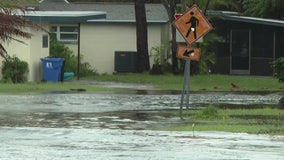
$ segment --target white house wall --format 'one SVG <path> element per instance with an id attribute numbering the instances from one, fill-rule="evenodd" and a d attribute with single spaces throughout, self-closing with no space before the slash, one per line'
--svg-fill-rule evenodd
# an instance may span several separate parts
<path id="1" fill-rule="evenodd" d="M 83 61 L 89 63 L 96 69 L 98 73 L 106 73 L 110 74 L 114 72 L 114 68 L 115 68 L 114 64 L 115 58 L 114 60 L 115 51 L 136 51 L 136 29 L 135 25 L 123 24 L 81 24 L 81 48 L 80 46 L 81 55 L 83 55 Z M 148 25 L 148 40 L 149 52 L 152 47 L 159 46 L 163 43 L 167 43 L 167 40 L 162 40 L 162 34 L 165 34 L 165 27 L 160 25 Z M 77 45 L 70 44 L 66 45 L 77 54 Z"/>
<path id="2" fill-rule="evenodd" d="M 21 60 L 29 63 L 30 61 L 30 49 L 31 39 L 25 39 L 16 37 L 16 39 L 18 39 L 24 42 L 25 44 L 16 41 L 12 41 L 9 43 L 3 43 L 3 45 L 6 50 L 8 54 L 8 55 L 12 56 L 16 56 Z M 27 78 L 30 79 L 30 71 Z M 29 30 L 28 29 L 24 30 L 29 32 Z M 1 59 L 5 60 L 2 58 L 1 58 Z M 2 64 L 1 65 L 2 67 Z M 1 77 L 2 79 L 2 76 Z"/>
<path id="3" fill-rule="evenodd" d="M 27 62 L 29 66 L 29 72 L 27 76 L 28 81 L 40 81 L 42 77 L 41 67 L 41 63 L 40 58 L 47 57 L 49 54 L 49 48 L 42 48 L 42 35 L 47 33 L 41 30 L 36 30 L 28 28 L 24 30 L 33 34 L 33 35 L 31 39 L 19 38 L 15 38 L 25 42 L 25 44 L 20 43 L 15 41 L 11 41 L 10 43 L 5 43 L 4 46 L 7 51 L 7 53 L 11 56 L 15 55 L 16 56 L 21 60 Z M 45 25 L 42 26 L 46 26 L 46 23 Z"/>
<path id="4" fill-rule="evenodd" d="M 37 81 L 37 82 L 42 80 L 42 64 L 40 59 L 49 56 L 49 38 L 48 33 L 42 30 L 31 30 L 31 31 L 33 34 L 31 41 L 30 60 L 29 66 L 30 70 L 29 74 L 30 78 L 29 80 L 32 81 Z M 47 48 L 43 48 L 42 41 L 43 35 L 47 35 L 48 37 L 48 46 Z M 42 24 L 40 25 L 46 29 L 46 31 L 49 27 L 48 24 Z"/>

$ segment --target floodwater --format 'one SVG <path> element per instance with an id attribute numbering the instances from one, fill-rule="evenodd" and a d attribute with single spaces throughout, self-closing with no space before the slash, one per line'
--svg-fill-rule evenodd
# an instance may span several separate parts
<path id="1" fill-rule="evenodd" d="M 162 111 L 166 109 L 179 109 L 180 95 L 154 94 L 150 95 L 132 94 L 105 94 L 71 93 L 57 94 L 46 93 L 35 95 L 0 95 L 0 160 L 18 160 L 28 159 L 37 160 L 75 160 L 79 159 L 90 160 L 96 159 L 101 160 L 131 160 L 135 159 L 148 160 L 162 160 L 171 159 L 175 160 L 186 159 L 207 160 L 232 159 L 245 160 L 264 159 L 276 160 L 284 159 L 284 136 L 254 135 L 242 133 L 212 132 L 181 132 L 161 131 L 149 130 L 153 127 L 167 125 L 184 122 L 178 118 L 153 115 L 147 113 Z M 259 95 L 253 94 L 211 93 L 190 94 L 190 107 L 200 107 L 210 104 L 237 105 L 276 105 L 282 95 L 276 93 Z"/>

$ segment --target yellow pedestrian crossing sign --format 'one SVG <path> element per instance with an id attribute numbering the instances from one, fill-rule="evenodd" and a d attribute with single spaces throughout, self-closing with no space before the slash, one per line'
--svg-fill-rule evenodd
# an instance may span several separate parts
<path id="1" fill-rule="evenodd" d="M 211 25 L 206 18 L 199 8 L 198 9 L 197 5 L 193 5 L 192 7 L 187 10 L 184 14 L 177 19 L 175 20 L 173 24 L 183 37 L 188 44 L 190 45 L 197 41 L 198 39 L 202 37 L 212 29 L 212 27 Z"/>

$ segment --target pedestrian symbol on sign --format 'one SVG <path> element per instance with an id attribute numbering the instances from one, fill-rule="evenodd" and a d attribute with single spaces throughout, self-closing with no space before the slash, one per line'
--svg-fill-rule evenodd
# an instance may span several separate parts
<path id="1" fill-rule="evenodd" d="M 195 5 L 193 5 L 190 9 L 177 19 L 175 20 L 173 24 L 183 37 L 188 44 L 190 45 L 192 44 L 202 37 L 212 29 L 212 27 L 211 25 L 206 18 L 202 13 L 200 9 Z"/>
<path id="2" fill-rule="evenodd" d="M 191 17 L 189 21 L 185 23 L 187 24 L 191 24 L 191 25 L 188 30 L 186 36 L 187 39 L 191 31 L 192 32 L 194 33 L 194 39 L 198 38 L 197 37 L 196 33 L 197 31 L 196 32 L 197 27 L 199 24 L 199 20 L 194 16 L 194 12 L 192 10 L 190 13 Z"/>

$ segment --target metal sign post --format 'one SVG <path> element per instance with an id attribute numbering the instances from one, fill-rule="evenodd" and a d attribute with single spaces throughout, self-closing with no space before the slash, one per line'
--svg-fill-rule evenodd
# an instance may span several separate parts
<path id="1" fill-rule="evenodd" d="M 180 116 L 182 119 L 182 115 L 183 105 L 185 93 L 186 95 L 186 109 L 189 109 L 189 102 L 190 86 L 190 61 L 191 60 L 187 59 L 186 60 L 184 71 L 184 78 L 183 87 L 181 99 L 180 108 Z"/>
<path id="2" fill-rule="evenodd" d="M 198 5 L 193 5 L 190 9 L 183 14 L 178 17 L 176 17 L 176 19 L 173 24 L 176 29 L 178 30 L 185 40 L 189 46 L 183 46 L 179 45 L 177 51 L 177 58 L 186 60 L 184 71 L 184 78 L 182 94 L 180 108 L 180 116 L 182 119 L 182 113 L 184 101 L 184 97 L 186 93 L 186 109 L 189 109 L 189 101 L 190 79 L 190 61 L 192 60 L 197 61 L 200 59 L 201 49 L 199 48 L 191 48 L 191 45 L 196 42 L 206 34 L 213 28 L 201 11 L 197 6 Z"/>

